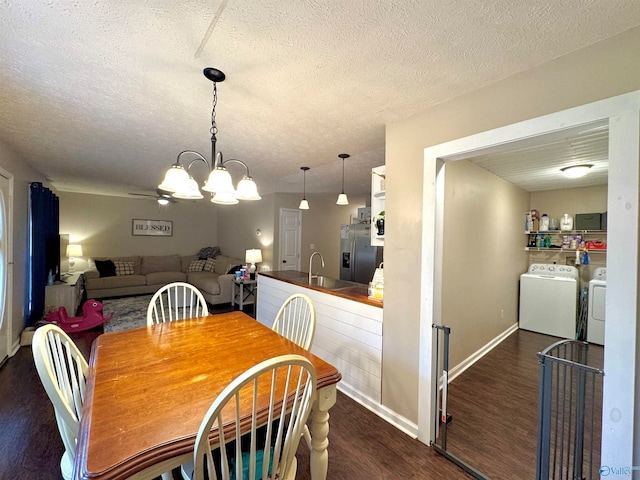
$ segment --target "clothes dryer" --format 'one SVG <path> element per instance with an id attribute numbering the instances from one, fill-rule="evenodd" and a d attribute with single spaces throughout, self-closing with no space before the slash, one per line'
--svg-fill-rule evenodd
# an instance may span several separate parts
<path id="1" fill-rule="evenodd" d="M 587 341 L 591 343 L 595 343 L 600 345 L 604 345 L 606 299 L 606 267 L 599 267 L 594 270 L 593 276 L 589 284 L 589 292 L 587 324 Z"/>
<path id="2" fill-rule="evenodd" d="M 576 339 L 577 302 L 578 296 L 578 272 L 577 267 L 552 264 L 532 264 L 526 273 L 521 275 L 520 282 L 519 328 L 562 338 Z"/>

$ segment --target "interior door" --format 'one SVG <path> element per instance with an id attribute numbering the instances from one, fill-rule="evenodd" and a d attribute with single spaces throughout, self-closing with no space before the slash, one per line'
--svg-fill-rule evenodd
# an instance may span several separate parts
<path id="1" fill-rule="evenodd" d="M 300 271 L 301 232 L 301 211 L 296 209 L 290 209 L 280 208 L 279 251 L 279 261 L 277 269 L 284 270 L 295 270 Z"/>
<path id="2" fill-rule="evenodd" d="M 9 175 L 0 170 L 0 365 L 8 358 L 10 349 L 11 329 L 10 320 L 11 316 L 7 300 L 10 296 L 10 286 L 11 282 L 7 281 L 10 277 L 10 250 L 11 237 L 10 233 L 11 221 L 11 197 L 12 180 Z"/>

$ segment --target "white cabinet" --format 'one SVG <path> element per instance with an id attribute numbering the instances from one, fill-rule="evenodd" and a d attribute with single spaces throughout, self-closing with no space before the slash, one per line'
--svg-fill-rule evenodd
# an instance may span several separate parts
<path id="1" fill-rule="evenodd" d="M 57 282 L 51 285 L 45 287 L 45 312 L 53 311 L 57 311 L 59 307 L 64 306 L 69 317 L 75 316 L 84 292 L 84 277 L 83 272 L 77 272 L 63 278 L 63 282 Z"/>
<path id="2" fill-rule="evenodd" d="M 385 193 L 386 181 L 385 177 L 386 171 L 386 166 L 372 168 L 371 201 L 371 219 L 372 223 L 371 234 L 371 245 L 376 246 L 384 246 L 384 227 L 385 203 L 386 191 Z M 380 231 L 377 223 L 382 217 L 383 225 Z"/>

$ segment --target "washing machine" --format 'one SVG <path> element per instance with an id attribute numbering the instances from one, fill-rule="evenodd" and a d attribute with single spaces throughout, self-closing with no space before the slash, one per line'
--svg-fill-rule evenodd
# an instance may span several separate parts
<path id="1" fill-rule="evenodd" d="M 594 270 L 595 271 L 589 284 L 589 288 L 587 326 L 587 342 L 594 343 L 604 346 L 605 319 L 606 285 L 606 267 L 599 267 Z"/>
<path id="2" fill-rule="evenodd" d="M 579 275 L 577 267 L 553 264 L 532 264 L 526 273 L 521 275 L 520 282 L 519 328 L 552 336 L 570 339 L 575 339 L 576 335 L 577 305 L 579 285 Z"/>

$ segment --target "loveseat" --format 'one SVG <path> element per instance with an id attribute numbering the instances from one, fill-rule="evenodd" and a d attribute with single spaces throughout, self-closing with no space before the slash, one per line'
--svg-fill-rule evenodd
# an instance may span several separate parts
<path id="1" fill-rule="evenodd" d="M 231 285 L 234 275 L 235 268 L 243 263 L 240 259 L 221 255 L 202 260 L 198 255 L 181 256 L 177 255 L 116 257 L 92 259 L 91 268 L 84 273 L 87 298 L 101 298 L 155 293 L 159 288 L 169 283 L 179 281 L 190 283 L 199 289 L 209 304 L 229 303 L 231 299 Z"/>

